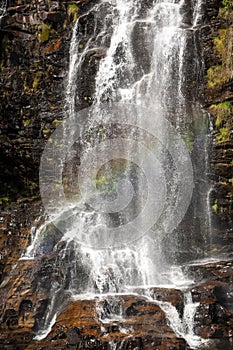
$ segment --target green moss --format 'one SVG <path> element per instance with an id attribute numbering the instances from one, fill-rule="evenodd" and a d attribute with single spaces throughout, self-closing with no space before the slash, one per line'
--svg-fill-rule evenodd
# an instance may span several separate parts
<path id="1" fill-rule="evenodd" d="M 215 202 L 212 206 L 213 211 L 216 213 L 217 213 L 218 209 L 218 205 L 216 200 Z"/>
<path id="2" fill-rule="evenodd" d="M 0 205 L 7 204 L 5 203 L 9 202 L 10 198 L 9 200 L 9 197 L 3 197 L 1 198 L 0 199 Z"/>
<path id="3" fill-rule="evenodd" d="M 216 138 L 219 144 L 220 143 L 225 142 L 230 140 L 231 138 L 231 134 L 230 130 L 229 130 L 225 127 L 223 127 L 219 129 L 219 132 L 216 136 Z"/>
<path id="4" fill-rule="evenodd" d="M 39 38 L 40 42 L 43 42 L 41 43 L 48 41 L 50 35 L 51 27 L 49 24 L 43 23 L 40 25 L 40 29 Z"/>
<path id="5" fill-rule="evenodd" d="M 220 16 L 221 14 L 225 14 L 229 15 L 230 13 L 231 11 L 232 13 L 233 8 L 233 4 L 232 0 L 222 0 L 222 2 L 220 12 Z"/>
<path id="6" fill-rule="evenodd" d="M 213 66 L 208 69 L 207 74 L 207 86 L 211 89 L 216 87 L 220 87 L 227 82 L 232 78 L 233 60 L 232 50 L 233 40 L 233 31 L 232 27 L 229 27 L 225 29 L 219 29 L 219 35 L 214 38 L 214 51 L 218 56 L 220 61 L 218 65 Z"/>
<path id="7" fill-rule="evenodd" d="M 50 135 L 51 129 L 49 128 L 47 129 L 43 129 L 42 131 L 44 136 L 47 136 L 49 133 Z"/>
<path id="8" fill-rule="evenodd" d="M 23 121 L 24 127 L 28 127 L 31 123 L 30 119 L 26 119 L 28 120 Z"/>
<path id="9" fill-rule="evenodd" d="M 52 123 L 53 126 L 56 127 L 57 127 L 62 124 L 62 120 L 55 119 Z"/>
<path id="10" fill-rule="evenodd" d="M 222 2 L 223 6 L 228 8 L 232 8 L 233 4 L 232 0 L 223 0 Z"/>
<path id="11" fill-rule="evenodd" d="M 218 128 L 230 117 L 233 115 L 233 107 L 232 102 L 225 101 L 218 104 L 214 104 L 210 106 L 210 112 L 214 115 L 216 119 L 215 122 L 215 126 Z"/>
<path id="12" fill-rule="evenodd" d="M 32 89 L 35 90 L 38 88 L 39 84 L 40 81 L 42 76 L 43 76 L 43 72 L 41 71 L 39 71 L 37 72 L 32 84 Z"/>
<path id="13" fill-rule="evenodd" d="M 72 21 L 75 22 L 77 21 L 79 8 L 78 7 L 76 4 L 68 4 L 68 14 Z"/>
<path id="14" fill-rule="evenodd" d="M 67 20 L 65 20 L 63 24 L 63 29 L 65 30 L 67 27 Z"/>

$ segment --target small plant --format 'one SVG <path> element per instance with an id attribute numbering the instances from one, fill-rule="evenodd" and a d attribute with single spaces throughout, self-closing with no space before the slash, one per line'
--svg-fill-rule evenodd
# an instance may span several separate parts
<path id="1" fill-rule="evenodd" d="M 69 4 L 68 7 L 68 14 L 73 21 L 74 22 L 76 22 L 78 17 L 78 11 L 79 9 L 77 5 L 75 4 Z"/>
<path id="2" fill-rule="evenodd" d="M 228 10 L 232 9 L 233 5 L 232 0 L 223 0 L 222 3 L 222 4 L 226 10 Z"/>
<path id="3" fill-rule="evenodd" d="M 51 26 L 45 23 L 43 23 L 40 25 L 40 29 L 39 38 L 40 42 L 43 42 L 41 43 L 48 41 L 50 35 L 51 27 Z"/>
<path id="4" fill-rule="evenodd" d="M 217 199 L 214 204 L 212 206 L 213 211 L 216 213 L 217 213 L 218 209 Z"/>
<path id="5" fill-rule="evenodd" d="M 218 104 L 215 104 L 211 105 L 210 110 L 210 111 L 216 118 L 215 124 L 218 129 L 233 113 L 233 106 L 231 102 L 226 101 Z"/>
<path id="6" fill-rule="evenodd" d="M 208 69 L 207 74 L 207 84 L 210 89 L 217 87 L 220 87 L 231 79 L 233 75 L 232 74 L 233 61 L 232 56 L 233 32 L 232 28 L 231 27 L 224 29 L 219 29 L 219 34 L 214 40 L 214 51 L 219 55 L 220 61 L 218 65 L 213 66 Z"/>
<path id="7" fill-rule="evenodd" d="M 225 142 L 230 140 L 231 136 L 231 132 L 225 127 L 223 127 L 219 129 L 219 133 L 216 136 L 216 138 L 219 144 L 220 143 Z"/>

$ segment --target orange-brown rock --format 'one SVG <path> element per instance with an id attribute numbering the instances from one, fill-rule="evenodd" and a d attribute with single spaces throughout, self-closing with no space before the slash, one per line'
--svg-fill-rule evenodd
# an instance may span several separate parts
<path id="1" fill-rule="evenodd" d="M 146 349 L 150 350 L 155 349 L 161 350 L 170 349 L 189 349 L 184 340 L 176 337 L 171 329 L 167 324 L 166 318 L 164 313 L 155 303 L 147 301 L 145 298 L 132 295 L 122 295 L 115 297 L 121 305 L 121 314 L 116 315 L 111 318 L 105 318 L 104 315 L 108 303 L 113 297 L 110 296 L 105 299 L 79 300 L 71 302 L 58 316 L 56 324 L 47 338 L 37 343 L 30 345 L 27 350 L 48 349 L 50 343 L 54 348 L 61 349 L 69 348 L 74 349 L 114 349 L 114 345 L 122 349 Z"/>

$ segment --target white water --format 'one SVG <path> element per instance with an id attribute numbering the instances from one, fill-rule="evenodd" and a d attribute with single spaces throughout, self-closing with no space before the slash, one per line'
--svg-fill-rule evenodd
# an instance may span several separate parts
<path id="1" fill-rule="evenodd" d="M 157 301 L 158 304 L 165 313 L 168 320 L 170 326 L 177 335 L 183 337 L 187 342 L 191 348 L 199 348 L 203 344 L 207 342 L 207 341 L 198 336 L 194 335 L 194 320 L 195 314 L 200 303 L 192 303 L 192 297 L 190 292 L 186 292 L 184 295 L 185 298 L 184 303 L 184 309 L 183 318 L 180 317 L 177 310 L 174 306 L 169 303 L 165 302 Z"/>
<path id="2" fill-rule="evenodd" d="M 185 95 L 186 73 L 185 59 L 187 52 L 187 33 L 182 24 L 183 18 L 180 11 L 185 2 L 172 0 L 154 1 L 142 10 L 143 0 L 110 0 L 94 5 L 88 14 L 92 13 L 97 17 L 103 13 L 100 30 L 96 22 L 92 33 L 83 45 L 85 34 L 80 33 L 81 20 L 86 16 L 81 16 L 74 26 L 70 46 L 70 62 L 67 83 L 65 112 L 74 122 L 77 115 L 77 109 L 82 103 L 79 90 L 82 70 L 86 58 L 91 52 L 105 48 L 107 54 L 100 60 L 95 80 L 94 102 L 97 118 L 104 123 L 106 118 L 101 108 L 101 103 L 118 101 L 129 104 L 131 103 L 154 111 L 154 120 L 145 115 L 148 125 L 161 123 L 161 120 L 169 120 L 176 130 L 186 135 L 192 123 L 192 116 L 188 114 L 187 99 Z M 55 321 L 58 310 L 56 305 L 55 294 L 63 288 L 73 295 L 126 293 L 132 291 L 136 287 L 154 285 L 168 287 L 183 287 L 190 283 L 176 263 L 175 254 L 179 249 L 176 236 L 172 231 L 169 215 L 176 204 L 175 196 L 177 179 L 169 179 L 173 176 L 165 156 L 163 160 L 166 167 L 169 192 L 165 207 L 165 212 L 159 225 L 150 229 L 143 237 L 117 248 L 101 249 L 82 244 L 82 240 L 89 243 L 99 237 L 105 229 L 106 218 L 92 209 L 85 210 L 85 201 L 80 201 L 77 209 L 76 202 L 65 208 L 36 232 L 34 239 L 26 254 L 27 258 L 34 257 L 44 253 L 43 249 L 46 245 L 46 225 L 59 222 L 64 231 L 50 249 L 57 254 L 61 262 L 59 266 L 62 270 L 64 278 L 57 286 L 56 275 L 52 276 L 51 282 L 52 288 L 51 301 L 45 320 L 43 329 L 35 339 L 41 339 L 47 335 Z M 193 320 L 197 305 L 192 303 L 189 297 L 186 297 L 184 317 L 181 321 L 175 308 L 168 303 L 160 303 L 161 308 L 165 311 L 174 331 L 185 338 L 192 346 L 199 344 L 201 340 L 196 338 L 193 331 Z M 193 15 L 193 27 L 200 21 L 199 11 L 202 3 L 198 0 Z M 64 218 L 71 216 L 75 217 L 67 225 L 63 225 Z M 134 150 L 134 143 L 129 141 L 128 154 Z M 118 215 L 119 226 L 124 224 L 124 219 Z M 148 219 L 144 217 L 139 228 L 143 227 Z M 154 171 L 155 176 L 160 176 L 159 171 Z M 126 177 L 130 180 L 130 170 Z M 139 208 L 143 198 L 139 198 Z M 133 209 L 138 210 L 138 202 Z M 62 137 L 67 138 L 66 131 Z M 161 157 L 162 151 L 156 153 Z M 129 138 L 134 134 L 130 131 Z M 169 258 L 175 262 L 169 263 Z"/>
<path id="3" fill-rule="evenodd" d="M 194 28 L 199 24 L 200 24 L 201 19 L 203 14 L 202 12 L 203 0 L 196 0 L 195 6 L 194 7 L 193 24 L 193 28 Z"/>
<path id="4" fill-rule="evenodd" d="M 1 0 L 0 9 L 0 28 L 1 26 L 1 22 L 2 18 L 6 15 L 7 4 L 7 0 Z"/>

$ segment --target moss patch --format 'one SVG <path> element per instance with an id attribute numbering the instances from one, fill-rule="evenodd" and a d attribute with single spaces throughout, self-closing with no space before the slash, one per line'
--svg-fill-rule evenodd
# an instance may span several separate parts
<path id="1" fill-rule="evenodd" d="M 209 109 L 209 110 L 214 117 L 215 121 L 216 137 L 217 142 L 220 143 L 228 141 L 232 138 L 232 134 L 231 131 L 233 127 L 233 121 L 232 117 L 233 113 L 233 107 L 232 102 L 228 101 L 227 101 L 211 105 Z"/>
<path id="2" fill-rule="evenodd" d="M 79 9 L 77 5 L 75 4 L 69 4 L 67 8 L 67 11 L 71 21 L 76 22 L 78 17 L 78 13 Z"/>
<path id="3" fill-rule="evenodd" d="M 39 38 L 40 42 L 43 42 L 41 43 L 48 41 L 50 36 L 51 26 L 49 24 L 43 23 L 40 26 Z"/>
<path id="4" fill-rule="evenodd" d="M 214 66 L 210 67 L 207 72 L 207 85 L 209 89 L 220 87 L 231 79 L 233 75 L 232 71 L 233 67 L 233 51 L 232 53 L 233 45 L 233 27 L 229 27 L 226 29 L 220 29 L 219 34 L 214 40 L 214 50 L 219 58 L 219 64 Z"/>
<path id="5" fill-rule="evenodd" d="M 211 105 L 209 109 L 216 119 L 215 120 L 215 126 L 219 129 L 222 125 L 227 124 L 228 127 L 231 128 L 231 118 L 230 118 L 233 114 L 233 107 L 232 102 L 227 101 L 216 104 Z"/>
<path id="6" fill-rule="evenodd" d="M 219 132 L 216 136 L 216 138 L 219 144 L 220 143 L 225 142 L 230 140 L 231 138 L 231 134 L 230 130 L 229 130 L 225 127 L 223 127 L 219 129 Z"/>

